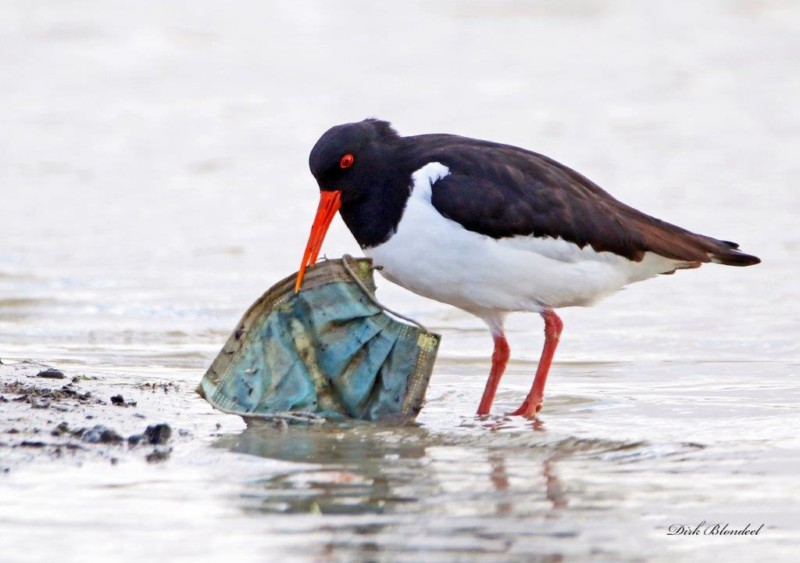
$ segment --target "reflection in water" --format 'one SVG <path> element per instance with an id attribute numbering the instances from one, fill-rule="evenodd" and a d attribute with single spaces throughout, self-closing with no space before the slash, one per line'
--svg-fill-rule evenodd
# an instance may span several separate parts
<path id="1" fill-rule="evenodd" d="M 559 480 L 557 466 L 560 456 L 569 455 L 569 447 L 563 452 L 554 451 L 546 442 L 529 444 L 527 448 L 511 447 L 510 439 L 519 439 L 519 433 L 507 434 L 481 423 L 497 444 L 468 449 L 420 426 L 388 427 L 378 425 L 354 424 L 316 427 L 290 427 L 282 430 L 264 426 L 252 426 L 240 434 L 221 437 L 216 446 L 292 464 L 253 483 L 244 501 L 245 511 L 266 514 L 294 515 L 275 524 L 286 533 L 331 533 L 331 540 L 322 543 L 320 557 L 374 557 L 379 552 L 444 553 L 468 550 L 485 555 L 513 552 L 513 546 L 521 541 L 537 542 L 543 535 L 564 539 L 576 536 L 577 532 L 549 522 L 558 519 L 558 512 L 568 506 L 565 486 Z M 560 561 L 561 554 L 552 552 L 552 542 L 541 560 Z M 543 432 L 539 425 L 534 435 Z M 316 516 L 311 521 L 301 516 Z"/>
<path id="2" fill-rule="evenodd" d="M 512 504 L 508 498 L 507 494 L 509 487 L 509 481 L 504 457 L 495 453 L 489 454 L 489 461 L 491 465 L 491 472 L 490 477 L 495 490 L 503 494 L 498 496 L 498 500 L 495 512 L 497 516 L 509 516 L 512 512 Z"/>
<path id="3" fill-rule="evenodd" d="M 469 553 L 471 560 L 495 561 L 498 556 L 541 561 L 558 561 L 574 552 L 575 546 L 591 539 L 591 529 L 572 512 L 585 510 L 586 487 L 580 480 L 567 486 L 562 475 L 564 464 L 585 469 L 598 463 L 635 463 L 698 450 L 695 444 L 653 445 L 643 442 L 577 438 L 548 432 L 541 421 L 521 422 L 515 419 L 464 417 L 457 432 L 438 432 L 422 425 L 393 426 L 362 423 L 280 428 L 261 425 L 219 439 L 215 446 L 280 462 L 265 464 L 265 476 L 250 483 L 240 501 L 246 513 L 267 518 L 270 531 L 306 544 L 305 538 L 316 535 L 313 557 L 323 560 L 379 559 L 385 557 L 434 558 Z M 617 497 L 594 493 L 592 520 L 615 506 Z"/>
<path id="4" fill-rule="evenodd" d="M 546 488 L 546 496 L 552 503 L 554 509 L 561 509 L 568 505 L 565 490 L 556 473 L 553 458 L 544 462 L 543 467 L 543 474 L 545 478 Z"/>
<path id="5" fill-rule="evenodd" d="M 254 509 L 266 512 L 340 514 L 385 513 L 397 505 L 416 501 L 405 492 L 410 489 L 413 479 L 418 479 L 425 471 L 423 460 L 425 454 L 424 439 L 426 431 L 418 427 L 410 427 L 369 431 L 358 425 L 338 425 L 318 427 L 289 427 L 283 431 L 263 426 L 250 427 L 240 435 L 222 438 L 217 445 L 239 452 L 289 462 L 311 464 L 304 470 L 293 467 L 285 473 L 271 476 L 258 484 L 265 494 L 253 493 L 260 503 Z"/>

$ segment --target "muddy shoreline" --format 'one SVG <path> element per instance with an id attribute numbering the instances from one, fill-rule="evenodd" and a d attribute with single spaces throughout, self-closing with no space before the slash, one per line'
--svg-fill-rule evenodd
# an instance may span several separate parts
<path id="1" fill-rule="evenodd" d="M 18 471 L 32 464 L 57 462 L 79 465 L 85 462 L 104 462 L 114 465 L 126 460 L 140 459 L 150 463 L 166 462 L 174 451 L 192 442 L 200 432 L 205 438 L 212 438 L 222 425 L 219 421 L 201 429 L 181 416 L 187 401 L 203 403 L 189 383 L 157 378 L 133 381 L 117 376 L 86 375 L 82 372 L 45 365 L 29 360 L 18 362 L 4 360 L 0 368 L 0 472 Z"/>

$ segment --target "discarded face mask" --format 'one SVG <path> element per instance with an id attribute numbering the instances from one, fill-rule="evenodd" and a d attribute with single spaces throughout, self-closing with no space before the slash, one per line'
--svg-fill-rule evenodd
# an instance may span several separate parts
<path id="1" fill-rule="evenodd" d="M 346 254 L 342 259 L 321 261 L 308 269 L 300 292 L 294 293 L 295 274 L 278 282 L 250 307 L 204 376 L 197 391 L 217 409 L 252 419 L 262 419 L 289 422 L 314 422 L 323 419 L 414 419 L 421 409 L 441 336 L 395 319 L 374 298 L 375 287 L 371 259 L 354 259 Z"/>

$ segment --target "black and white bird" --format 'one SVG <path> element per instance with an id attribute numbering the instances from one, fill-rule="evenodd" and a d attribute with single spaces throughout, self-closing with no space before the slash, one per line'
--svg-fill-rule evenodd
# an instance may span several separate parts
<path id="1" fill-rule="evenodd" d="M 531 417 L 541 409 L 546 379 L 563 326 L 555 308 L 591 305 L 631 283 L 711 262 L 735 266 L 750 266 L 761 260 L 738 250 L 738 244 L 694 233 L 645 214 L 621 202 L 579 173 L 545 156 L 513 146 L 447 134 L 400 137 L 387 121 L 368 119 L 360 122 L 335 126 L 322 135 L 310 153 L 309 165 L 321 191 L 321 199 L 295 285 L 299 289 L 306 266 L 315 263 L 328 228 L 337 210 L 366 255 L 372 259 L 384 277 L 417 294 L 457 307 L 483 319 L 495 340 L 490 374 L 477 413 L 488 414 L 510 354 L 503 327 L 508 312 L 538 312 L 545 320 L 545 344 L 530 393 L 514 414 Z"/>

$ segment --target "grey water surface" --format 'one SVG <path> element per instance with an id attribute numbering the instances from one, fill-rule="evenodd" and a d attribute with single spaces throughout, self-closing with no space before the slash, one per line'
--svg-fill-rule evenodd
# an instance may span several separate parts
<path id="1" fill-rule="evenodd" d="M 800 32 L 800 4 L 789 1 L 642 2 L 617 0 L 389 2 L 7 1 L 0 4 L 0 359 L 38 361 L 116 381 L 176 380 L 184 385 L 180 416 L 221 427 L 159 466 L 132 463 L 34 466 L 0 477 L 0 561 L 693 561 L 713 555 L 728 561 L 795 561 L 800 550 L 800 284 Z M 379 280 L 379 297 L 392 307 L 444 334 L 425 409 L 414 426 L 355 425 L 306 429 L 247 428 L 238 418 L 216 413 L 190 392 L 244 311 L 269 286 L 297 268 L 316 206 L 317 189 L 307 169 L 307 152 L 327 126 L 371 116 L 392 120 L 401 133 L 450 132 L 526 146 L 574 167 L 629 204 L 693 230 L 740 243 L 764 263 L 746 270 L 711 265 L 634 285 L 591 309 L 563 310 L 565 329 L 548 385 L 544 412 L 534 422 L 504 416 L 521 402 L 532 378 L 542 340 L 541 318 L 518 314 L 508 323 L 512 360 L 489 419 L 473 417 L 488 372 L 491 340 L 479 321 L 446 306 L 423 300 Z M 671 525 L 694 529 L 703 522 L 762 529 L 757 536 L 668 535 Z M 331 256 L 360 251 L 338 218 L 323 249 Z"/>

